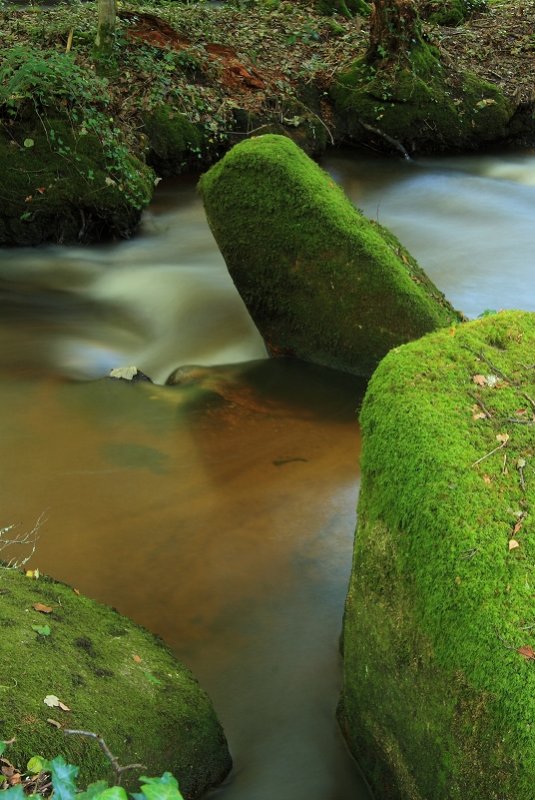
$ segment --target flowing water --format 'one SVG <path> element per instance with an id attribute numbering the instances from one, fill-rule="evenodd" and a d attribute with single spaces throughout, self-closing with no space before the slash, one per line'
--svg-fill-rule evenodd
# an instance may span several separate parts
<path id="1" fill-rule="evenodd" d="M 339 688 L 338 637 L 350 564 L 358 483 L 359 434 L 355 414 L 364 386 L 351 377 L 290 361 L 271 362 L 229 278 L 206 223 L 192 182 L 182 180 L 161 186 L 137 239 L 115 245 L 0 251 L 0 400 L 2 453 L 1 522 L 27 531 L 43 515 L 40 540 L 31 564 L 116 607 L 163 637 L 209 691 L 227 733 L 236 766 L 231 778 L 215 793 L 224 800 L 365 800 L 370 795 L 344 748 L 333 717 Z M 448 158 L 406 163 L 340 153 L 324 162 L 359 207 L 395 231 L 453 303 L 473 318 L 488 308 L 518 307 L 535 311 L 535 290 L 532 274 L 535 156 L 519 155 Z M 153 384 L 98 379 L 115 366 L 135 364 L 157 382 Z M 163 386 L 168 374 L 181 365 L 197 365 L 183 372 L 181 385 Z"/>

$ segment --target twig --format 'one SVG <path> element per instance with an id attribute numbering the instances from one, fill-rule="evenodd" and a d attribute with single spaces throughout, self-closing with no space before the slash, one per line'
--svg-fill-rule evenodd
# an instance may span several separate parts
<path id="1" fill-rule="evenodd" d="M 83 730 L 69 729 L 64 729 L 63 733 L 67 735 L 79 735 L 88 737 L 96 740 L 106 756 L 109 760 L 115 773 L 116 780 L 115 781 L 116 785 L 120 785 L 121 781 L 122 773 L 131 769 L 147 769 L 146 765 L 136 763 L 124 766 L 120 766 L 118 757 L 113 755 L 111 751 L 102 736 L 95 733 Z"/>
<path id="2" fill-rule="evenodd" d="M 525 399 L 529 400 L 528 401 L 532 406 L 535 410 L 535 402 L 527 393 L 523 392 L 522 391 L 522 395 Z"/>
<path id="3" fill-rule="evenodd" d="M 489 367 L 493 370 L 493 372 L 504 380 L 513 385 L 516 383 L 510 378 L 502 371 L 493 364 L 485 355 L 481 350 L 478 355 L 482 360 L 486 362 Z"/>
<path id="4" fill-rule="evenodd" d="M 8 745 L 12 744 L 16 741 L 16 737 L 14 735 L 10 740 L 6 740 L 0 741 L 1 744 Z"/>
<path id="5" fill-rule="evenodd" d="M 490 418 L 492 417 L 492 414 L 479 397 L 475 394 L 471 392 L 468 392 L 469 396 L 473 398 L 475 401 L 480 407 L 487 417 Z"/>
<path id="6" fill-rule="evenodd" d="M 360 121 L 360 123 L 364 129 L 375 134 L 379 136 L 400 152 L 404 159 L 411 160 L 411 158 L 408 152 L 403 145 L 403 144 L 380 129 Z"/>
<path id="7" fill-rule="evenodd" d="M 471 466 L 474 467 L 493 454 L 504 448 L 507 444 L 508 440 L 503 442 L 495 448 L 474 462 Z"/>

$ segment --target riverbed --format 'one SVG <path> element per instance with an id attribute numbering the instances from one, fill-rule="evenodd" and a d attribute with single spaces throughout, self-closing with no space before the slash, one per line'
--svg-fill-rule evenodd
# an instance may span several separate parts
<path id="1" fill-rule="evenodd" d="M 70 583 L 92 597 L 109 603 L 160 635 L 192 669 L 211 696 L 228 735 L 236 769 L 217 794 L 224 800 L 366 800 L 368 792 L 340 737 L 334 717 L 339 685 L 338 639 L 350 566 L 358 486 L 359 433 L 356 414 L 365 386 L 355 378 L 292 361 L 271 361 L 232 283 L 209 230 L 193 180 L 164 181 L 145 217 L 139 237 L 127 242 L 90 247 L 57 247 L 0 251 L 0 393 L 3 451 L 1 488 L 3 524 L 15 523 L 22 533 L 42 517 L 39 541 L 30 565 Z M 528 154 L 462 156 L 406 162 L 338 152 L 323 163 L 360 209 L 395 232 L 454 305 L 472 318 L 490 309 L 519 308 L 535 311 L 535 290 L 532 274 L 535 156 Z M 131 363 L 153 378 L 154 383 L 133 384 L 103 378 L 111 368 Z M 191 364 L 180 386 L 164 386 L 171 371 Z"/>

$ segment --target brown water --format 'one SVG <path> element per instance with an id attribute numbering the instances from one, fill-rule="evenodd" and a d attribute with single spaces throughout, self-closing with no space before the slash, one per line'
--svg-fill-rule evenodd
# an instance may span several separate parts
<path id="1" fill-rule="evenodd" d="M 225 800 L 365 800 L 369 795 L 341 741 L 334 718 L 339 682 L 338 637 L 350 563 L 358 483 L 359 434 L 354 415 L 363 387 L 349 377 L 294 362 L 267 362 L 262 344 L 226 272 L 190 183 L 163 186 L 137 239 L 114 246 L 0 251 L 0 394 L 2 457 L 2 523 L 18 522 L 20 531 L 30 528 L 42 512 L 46 518 L 33 565 L 112 605 L 163 636 L 211 694 L 228 735 L 235 762 L 234 774 L 218 793 Z M 456 159 L 407 164 L 337 155 L 326 163 L 360 207 L 394 229 L 456 305 L 474 317 L 486 308 L 515 307 L 535 309 L 532 271 L 535 159 L 529 156 Z M 205 365 L 186 386 L 168 386 L 87 379 L 100 377 L 116 366 L 134 363 L 161 384 L 179 364 Z"/>

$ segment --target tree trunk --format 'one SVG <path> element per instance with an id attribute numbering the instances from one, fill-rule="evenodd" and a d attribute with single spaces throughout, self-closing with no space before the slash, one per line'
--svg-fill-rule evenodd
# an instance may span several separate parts
<path id="1" fill-rule="evenodd" d="M 98 21 L 97 36 L 95 42 L 95 49 L 96 55 L 100 57 L 110 55 L 113 49 L 116 19 L 116 0 L 98 0 Z"/>
<path id="2" fill-rule="evenodd" d="M 393 61 L 409 60 L 412 48 L 422 43 L 422 38 L 420 21 L 414 0 L 375 0 L 370 19 L 370 42 L 366 60 L 373 63 L 382 62 L 386 65 Z"/>

